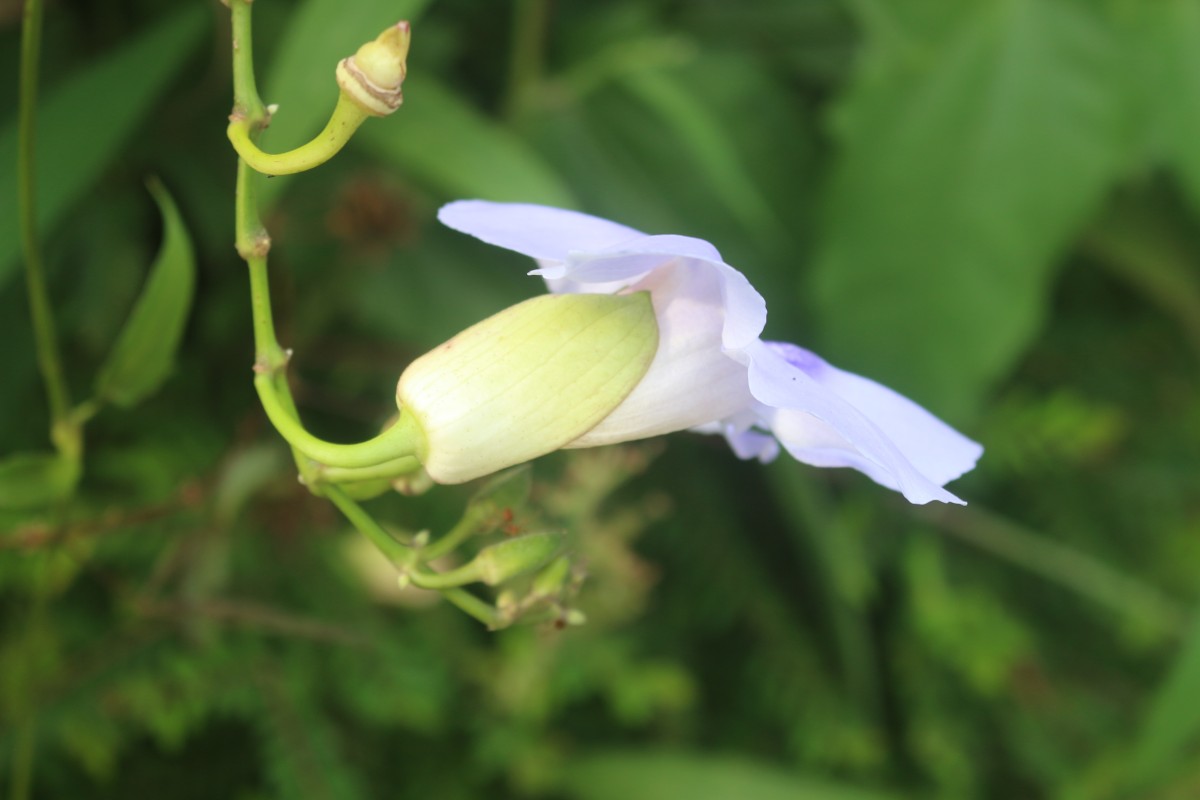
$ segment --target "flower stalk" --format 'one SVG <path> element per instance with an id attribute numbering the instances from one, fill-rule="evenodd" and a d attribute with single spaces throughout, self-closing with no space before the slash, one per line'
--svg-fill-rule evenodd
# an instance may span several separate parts
<path id="1" fill-rule="evenodd" d="M 410 39 L 410 26 L 405 21 L 388 28 L 374 40 L 361 46 L 355 54 L 341 61 L 336 70 L 336 79 L 340 89 L 337 103 L 324 129 L 309 142 L 285 153 L 271 154 L 259 149 L 255 140 L 260 132 L 268 126 L 275 107 L 265 107 L 258 96 L 251 67 L 240 81 L 235 77 L 235 105 L 226 134 L 244 163 L 259 173 L 275 176 L 293 174 L 309 170 L 326 162 L 340 151 L 366 119 L 372 116 L 387 116 L 403 102 L 401 88 L 406 72 L 406 61 Z M 251 51 L 248 2 L 235 0 L 235 5 L 244 7 L 239 15 L 235 9 L 234 28 L 234 58 L 252 59 Z M 240 87 L 243 97 L 236 96 Z"/>
<path id="2" fill-rule="evenodd" d="M 330 443 L 310 434 L 303 426 L 287 380 L 290 352 L 279 345 L 273 318 L 267 262 L 271 241 L 258 212 L 255 173 L 284 174 L 308 170 L 331 158 L 368 116 L 381 116 L 399 105 L 409 37 L 408 23 L 398 23 L 339 65 L 338 77 L 342 92 L 327 129 L 309 144 L 277 156 L 262 152 L 254 142 L 269 122 L 272 110 L 262 104 L 253 75 L 250 0 L 229 0 L 232 16 L 234 108 L 228 134 L 239 156 L 236 190 L 236 249 L 248 265 L 255 346 L 254 385 L 268 419 L 290 446 L 303 481 L 314 493 L 328 498 L 355 528 L 397 568 L 400 582 L 431 586 L 464 611 L 493 630 L 512 622 L 493 606 L 461 588 L 463 575 L 442 575 L 427 565 L 429 553 L 394 539 L 350 494 L 365 482 L 399 479 L 418 473 L 422 465 L 415 456 L 424 448 L 424 434 L 412 413 L 402 412 L 393 424 L 373 439 L 353 445 Z M 360 78 L 367 84 L 358 92 L 351 84 Z M 483 570 L 494 580 L 497 569 Z"/>
<path id="3" fill-rule="evenodd" d="M 370 541 L 400 570 L 401 576 L 419 576 L 428 582 L 437 583 L 437 574 L 433 570 L 420 564 L 415 551 L 397 541 L 339 486 L 329 486 L 324 493 L 339 509 L 351 524 Z M 461 588 L 440 586 L 436 589 L 450 602 L 491 629 L 503 626 L 501 616 L 494 607 Z"/>
<path id="4" fill-rule="evenodd" d="M 290 355 L 278 342 L 273 319 L 267 261 L 271 242 L 258 211 L 255 168 L 240 151 L 235 196 L 236 249 L 248 265 L 255 346 L 255 389 L 272 424 L 289 444 L 302 477 L 313 490 L 331 479 L 320 471 L 321 465 L 352 470 L 387 466 L 388 474 L 401 474 L 417 467 L 415 460 L 409 459 L 420 433 L 402 420 L 376 438 L 354 445 L 332 444 L 312 435 L 303 427 L 287 380 L 286 369 Z M 269 122 L 269 113 L 258 94 L 254 75 L 250 0 L 230 0 L 233 49 L 234 122 L 229 127 L 237 129 L 237 140 L 260 154 L 253 142 Z M 350 113 L 343 102 L 338 103 L 343 117 Z M 358 480 L 362 477 L 342 475 L 338 477 Z"/>

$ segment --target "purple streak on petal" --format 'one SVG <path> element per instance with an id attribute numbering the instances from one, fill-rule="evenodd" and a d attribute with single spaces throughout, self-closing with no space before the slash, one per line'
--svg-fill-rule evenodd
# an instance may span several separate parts
<path id="1" fill-rule="evenodd" d="M 766 345 L 784 358 L 789 364 L 800 369 L 814 379 L 818 379 L 821 373 L 830 365 L 814 353 L 797 345 L 785 342 L 765 341 Z"/>
<path id="2" fill-rule="evenodd" d="M 920 505 L 935 500 L 952 503 L 963 502 L 917 468 L 869 417 L 848 401 L 792 363 L 775 348 L 760 342 L 750 348 L 749 380 L 751 392 L 757 400 L 774 409 L 806 412 L 825 426 L 794 426 L 798 420 L 788 415 L 775 430 L 783 445 L 798 459 L 822 466 L 849 466 L 861 470 L 881 484 L 900 490 L 909 501 Z M 793 435 L 793 431 L 803 432 L 802 436 Z"/>
<path id="3" fill-rule="evenodd" d="M 519 252 L 537 259 L 566 262 L 572 250 L 601 250 L 644 235 L 629 227 L 578 212 L 530 204 L 512 203 L 497 203 L 479 200 L 464 200 L 445 205 L 438 211 L 438 219 L 447 226 L 480 239 L 485 242 Z"/>

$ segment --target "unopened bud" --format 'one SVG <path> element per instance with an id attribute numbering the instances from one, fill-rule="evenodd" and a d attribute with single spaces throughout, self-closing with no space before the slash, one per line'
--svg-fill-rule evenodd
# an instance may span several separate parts
<path id="1" fill-rule="evenodd" d="M 481 550 L 474 560 L 480 580 L 487 585 L 498 585 L 516 576 L 540 567 L 550 559 L 561 545 L 564 538 L 562 534 L 544 532 L 522 536 L 497 543 Z"/>
<path id="2" fill-rule="evenodd" d="M 411 414 L 425 434 L 424 452 L 418 454 L 428 475 L 438 483 L 461 483 L 528 460 L 568 445 L 603 420 L 625 399 L 646 373 L 658 347 L 658 329 L 648 292 L 625 295 L 573 294 L 545 295 L 517 304 L 464 331 L 412 363 L 399 379 L 396 398 L 402 411 Z"/>
<path id="3" fill-rule="evenodd" d="M 542 599 L 556 597 L 561 594 L 570 577 L 571 565 L 569 558 L 565 556 L 560 556 L 543 569 L 533 580 L 530 594 L 535 598 Z"/>
<path id="4" fill-rule="evenodd" d="M 532 489 L 531 471 L 527 465 L 522 465 L 497 474 L 488 480 L 471 498 L 468 505 L 468 513 L 479 522 L 481 530 L 488 533 L 498 527 L 512 523 L 515 512 L 524 506 Z"/>
<path id="5" fill-rule="evenodd" d="M 365 111 L 374 116 L 385 116 L 393 112 L 402 102 L 402 86 L 406 73 L 406 62 L 411 36 L 409 22 L 402 21 L 387 29 L 374 40 L 361 46 L 355 54 L 342 60 L 337 67 L 336 75 L 338 84 L 344 93 Z"/>

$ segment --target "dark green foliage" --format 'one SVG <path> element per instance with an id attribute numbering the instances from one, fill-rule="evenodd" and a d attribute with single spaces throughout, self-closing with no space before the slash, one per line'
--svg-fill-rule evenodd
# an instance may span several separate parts
<path id="1" fill-rule="evenodd" d="M 81 475 L 51 453 L 17 262 L 14 117 L 0 122 L 0 589 L 0 795 L 28 768 L 35 798 L 747 798 L 1187 799 L 1200 793 L 1200 635 L 1195 624 L 1200 544 L 1200 0 L 616 0 L 612 2 L 255 0 L 257 69 L 264 101 L 281 104 L 265 146 L 283 150 L 318 130 L 332 104 L 334 63 L 400 15 L 415 23 L 405 105 L 388 120 L 369 120 L 345 152 L 313 173 L 262 181 L 278 322 L 299 404 L 314 433 L 344 442 L 370 437 L 394 411 L 394 381 L 408 361 L 468 325 L 542 289 L 525 260 L 438 227 L 438 205 L 464 196 L 565 204 L 649 231 L 706 237 L 765 294 L 771 311 L 767 336 L 809 344 L 839 366 L 885 380 L 986 444 L 980 468 L 953 486 L 968 508 L 915 508 L 856 474 L 736 462 L 718 439 L 680 434 L 658 444 L 556 454 L 474 504 L 491 535 L 565 531 L 566 550 L 588 569 L 577 602 L 588 624 L 566 630 L 519 627 L 493 634 L 430 595 L 396 586 L 395 571 L 303 486 L 256 401 L 246 268 L 233 249 L 234 156 L 223 133 L 231 103 L 227 9 L 219 4 L 104 1 L 47 8 L 38 160 L 40 225 L 69 383 L 82 398 L 116 342 L 163 236 L 143 181 L 160 174 L 195 245 L 195 301 L 177 352 L 137 382 L 136 408 L 104 408 L 87 426 Z M 373 499 L 369 508 L 394 530 L 445 535 L 479 486 Z M 16 18 L 0 19 L 1 64 L 16 64 Z"/>

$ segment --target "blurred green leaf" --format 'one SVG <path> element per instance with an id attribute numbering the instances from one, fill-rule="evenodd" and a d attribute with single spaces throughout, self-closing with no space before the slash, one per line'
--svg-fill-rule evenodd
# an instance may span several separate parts
<path id="1" fill-rule="evenodd" d="M 566 766 L 566 790 L 571 797 L 587 800 L 688 800 L 856 800 L 880 800 L 892 796 L 816 779 L 801 777 L 773 766 L 745 759 L 684 752 L 615 752 L 577 758 Z"/>
<path id="2" fill-rule="evenodd" d="M 1153 86 L 1159 91 L 1165 116 L 1163 123 L 1169 160 L 1179 171 L 1194 207 L 1200 211 L 1200 140 L 1200 3 L 1193 0 L 1175 0 L 1166 3 L 1162 13 L 1166 16 L 1164 50 L 1172 60 L 1172 68 L 1164 81 Z"/>
<path id="3" fill-rule="evenodd" d="M 532 487 L 532 470 L 527 463 L 496 474 L 485 482 L 472 496 L 468 502 L 468 511 L 482 518 L 501 517 L 507 513 L 511 517 L 512 513 L 523 508 L 529 497 Z"/>
<path id="4" fill-rule="evenodd" d="M 1195 742 L 1200 735 L 1200 716 L 1195 712 L 1200 705 L 1200 621 L 1198 621 L 1186 639 L 1168 674 L 1150 703 L 1148 715 L 1134 743 L 1127 783 L 1130 789 L 1142 789 L 1159 780 L 1169 779 L 1176 770 L 1193 759 L 1184 753 L 1186 746 Z"/>
<path id="5" fill-rule="evenodd" d="M 340 0 L 308 0 L 299 5 L 262 83 L 263 102 L 279 104 L 279 108 L 260 144 L 267 152 L 281 152 L 301 145 L 319 132 L 333 111 L 338 95 L 335 74 L 337 64 L 390 25 L 404 19 L 414 22 L 421 16 L 429 0 L 357 0 L 351 4 Z M 260 202 L 267 207 L 290 182 L 286 176 L 260 181 Z M 368 120 L 362 131 L 385 123 L 380 120 Z M 420 30 L 414 29 L 415 46 L 420 47 Z"/>
<path id="6" fill-rule="evenodd" d="M 39 235 L 45 237 L 108 167 L 205 33 L 207 14 L 199 4 L 190 4 L 117 50 L 91 63 L 45 95 L 39 105 L 36 139 L 37 157 L 37 219 Z M 0 191 L 0 287 L 8 280 L 18 254 L 17 217 L 12 204 L 16 195 L 15 172 L 6 169 L 16 161 L 16 119 L 12 119 L 0 131 Z"/>
<path id="7" fill-rule="evenodd" d="M 331 800 L 356 800 L 369 796 L 356 763 L 345 755 L 345 749 L 336 722 L 316 703 L 316 696 L 305 682 L 309 678 L 301 660 L 293 657 L 290 661 L 264 665 L 264 669 L 255 678 L 262 698 L 262 709 L 257 718 L 266 773 L 280 797 Z"/>
<path id="8" fill-rule="evenodd" d="M 23 510 L 47 506 L 70 495 L 79 479 L 80 467 L 77 460 L 55 453 L 17 453 L 0 460 L 0 510 Z"/>
<path id="9" fill-rule="evenodd" d="M 1089 250 L 1099 258 L 1101 264 L 1176 320 L 1196 351 L 1200 355 L 1200 275 L 1193 243 L 1183 232 L 1187 223 L 1153 197 L 1133 197 L 1121 202 L 1090 231 L 1086 241 Z M 1197 118 L 1196 141 L 1200 141 L 1200 117 Z M 1200 48 L 1200 36 L 1196 43 Z"/>
<path id="10" fill-rule="evenodd" d="M 486 117 L 452 92 L 427 76 L 420 76 L 405 84 L 406 104 L 384 124 L 367 122 L 353 140 L 381 158 L 427 182 L 447 197 L 468 197 L 502 201 L 522 201 L 569 207 L 575 205 L 572 192 L 532 148 L 498 123 Z"/>
<path id="11" fill-rule="evenodd" d="M 1147 155 L 1156 162 L 1164 162 L 1175 169 L 1195 208 L 1200 209 L 1200 149 L 1195 145 L 1200 139 L 1200 3 L 1195 0 L 1162 0 L 1154 3 L 1126 2 L 1119 4 L 1114 14 L 1115 25 L 1122 33 L 1125 61 L 1126 115 L 1140 146 L 1150 151 Z"/>
<path id="12" fill-rule="evenodd" d="M 920 58 L 869 59 L 841 109 L 839 133 L 843 150 L 833 178 L 828 235 L 810 281 L 819 303 L 816 309 L 830 356 L 924 399 L 950 418 L 971 415 L 983 393 L 1009 369 L 1040 325 L 1056 258 L 1102 197 L 1117 168 L 1122 144 L 1116 93 L 1110 85 L 1113 43 L 1088 9 L 1070 0 L 994 0 L 980 4 L 955 34 Z"/>
<path id="13" fill-rule="evenodd" d="M 654 112 L 657 118 L 655 127 L 659 135 L 665 134 L 690 153 L 698 173 L 708 185 L 714 199 L 742 224 L 752 234 L 778 239 L 782 236 L 782 227 L 776 214 L 743 165 L 725 127 L 686 86 L 665 72 L 644 70 L 622 76 L 622 83 L 627 90 Z"/>
<path id="14" fill-rule="evenodd" d="M 96 384 L 97 395 L 124 408 L 135 404 L 156 390 L 167 377 L 172 367 L 191 305 L 195 280 L 195 265 L 191 240 L 172 198 L 158 181 L 154 180 L 147 185 L 162 214 L 164 229 L 162 245 L 142 292 L 108 359 L 99 372 Z"/>

